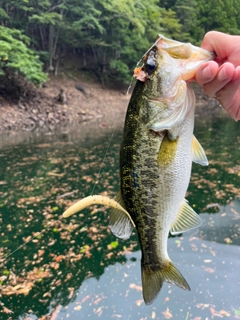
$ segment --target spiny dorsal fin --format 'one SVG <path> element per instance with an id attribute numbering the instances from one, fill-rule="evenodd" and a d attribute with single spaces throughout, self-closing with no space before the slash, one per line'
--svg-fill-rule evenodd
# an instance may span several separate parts
<path id="1" fill-rule="evenodd" d="M 120 238 L 127 239 L 129 238 L 132 232 L 133 227 L 135 226 L 134 223 L 131 218 L 131 216 L 129 220 L 129 216 L 124 213 L 117 208 L 113 208 L 111 211 L 110 216 L 110 228 L 113 234 L 118 237 Z M 118 191 L 116 198 L 117 203 L 118 203 L 124 208 L 125 206 L 123 201 L 122 196 L 120 191 Z"/>
<path id="2" fill-rule="evenodd" d="M 193 134 L 192 143 L 192 161 L 199 164 L 203 166 L 207 166 L 208 165 L 208 161 L 206 156 L 204 150 L 194 135 Z"/>
<path id="3" fill-rule="evenodd" d="M 176 235 L 190 230 L 199 227 L 202 223 L 202 221 L 198 214 L 188 205 L 186 200 L 184 198 L 184 201 L 182 205 L 178 215 L 176 219 L 171 227 L 170 232 L 172 235 Z"/>
<path id="4" fill-rule="evenodd" d="M 157 297 L 163 285 L 163 282 L 167 282 L 175 285 L 185 290 L 191 290 L 187 282 L 178 269 L 174 265 L 170 260 L 166 266 L 161 268 L 159 265 L 157 269 L 152 270 L 150 266 L 142 266 L 142 278 L 143 296 L 145 303 L 148 305 L 152 304 Z"/>

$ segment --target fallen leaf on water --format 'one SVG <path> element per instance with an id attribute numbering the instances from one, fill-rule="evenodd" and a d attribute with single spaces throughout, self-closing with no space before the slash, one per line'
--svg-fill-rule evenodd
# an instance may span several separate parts
<path id="1" fill-rule="evenodd" d="M 204 309 L 209 307 L 209 304 L 206 304 L 200 303 L 196 305 L 197 308 L 201 308 L 203 311 Z"/>
<path id="2" fill-rule="evenodd" d="M 83 303 L 90 299 L 90 295 L 85 296 L 82 300 L 81 303 Z"/>
<path id="3" fill-rule="evenodd" d="M 173 317 L 171 313 L 167 307 L 167 310 L 163 312 L 162 311 L 163 316 L 167 319 L 171 319 Z"/>
<path id="4" fill-rule="evenodd" d="M 103 311 L 102 312 L 102 307 L 100 307 L 95 311 L 94 312 L 100 317 Z"/>
<path id="5" fill-rule="evenodd" d="M 69 292 L 68 298 L 71 299 L 74 293 L 74 288 L 72 287 L 70 287 L 68 288 Z"/>
<path id="6" fill-rule="evenodd" d="M 156 312 L 154 311 L 152 311 L 152 316 L 151 314 L 152 319 L 155 319 L 156 317 Z"/>
<path id="7" fill-rule="evenodd" d="M 136 305 L 140 307 L 144 301 L 145 300 L 141 299 L 136 301 Z"/>
<path id="8" fill-rule="evenodd" d="M 118 241 L 114 241 L 112 242 L 107 246 L 108 250 L 110 250 L 116 248 L 118 245 L 119 244 Z"/>
<path id="9" fill-rule="evenodd" d="M 82 308 L 83 307 L 79 305 L 79 306 L 74 307 L 74 310 L 81 310 Z"/>
<path id="10" fill-rule="evenodd" d="M 212 316 L 215 317 L 215 316 L 218 317 L 222 318 L 223 316 L 230 317 L 231 315 L 230 313 L 224 310 L 217 311 L 212 307 L 210 307 L 210 311 Z"/>
<path id="11" fill-rule="evenodd" d="M 215 271 L 215 269 L 207 267 L 203 267 L 204 271 L 205 271 L 209 273 L 214 273 Z"/>
<path id="12" fill-rule="evenodd" d="M 87 182 L 92 182 L 93 180 L 93 178 L 89 176 L 84 176 L 81 178 Z"/>
<path id="13" fill-rule="evenodd" d="M 20 294 L 27 295 L 30 291 L 34 285 L 34 283 L 32 282 L 25 282 L 24 284 L 15 286 L 13 287 L 11 286 L 7 286 L 1 289 L 1 293 L 4 295 L 14 295 L 12 294 L 18 295 Z"/>
<path id="14" fill-rule="evenodd" d="M 52 262 L 48 265 L 55 270 L 58 270 L 60 265 L 60 264 L 56 262 Z"/>
<path id="15" fill-rule="evenodd" d="M 58 255 L 60 256 L 55 256 L 54 259 L 56 262 L 60 262 L 65 258 L 64 255 Z"/>
<path id="16" fill-rule="evenodd" d="M 5 307 L 3 307 L 3 312 L 7 314 L 10 314 L 15 313 L 13 311 Z"/>
<path id="17" fill-rule="evenodd" d="M 231 244 L 232 242 L 233 241 L 229 238 L 225 238 L 224 240 L 227 244 Z"/>
<path id="18" fill-rule="evenodd" d="M 142 291 L 142 287 L 135 284 L 131 284 L 130 283 L 129 288 L 134 289 L 138 291 Z"/>
<path id="19" fill-rule="evenodd" d="M 44 255 L 45 251 L 45 250 L 40 249 L 39 251 L 38 249 L 38 256 L 40 257 Z"/>
<path id="20" fill-rule="evenodd" d="M 225 316 L 229 317 L 232 315 L 230 313 L 224 310 L 220 310 L 219 314 Z"/>
<path id="21" fill-rule="evenodd" d="M 92 226 L 93 227 L 90 227 L 87 231 L 90 233 L 98 233 L 99 231 L 96 227 Z"/>
<path id="22" fill-rule="evenodd" d="M 240 319 L 240 309 L 234 309 L 235 318 L 238 319 Z"/>
<path id="23" fill-rule="evenodd" d="M 98 304 L 103 298 L 99 297 L 101 298 L 99 298 L 94 301 L 94 304 Z"/>
<path id="24" fill-rule="evenodd" d="M 215 312 L 215 309 L 212 307 L 210 307 L 210 311 L 212 316 L 214 316 Z"/>

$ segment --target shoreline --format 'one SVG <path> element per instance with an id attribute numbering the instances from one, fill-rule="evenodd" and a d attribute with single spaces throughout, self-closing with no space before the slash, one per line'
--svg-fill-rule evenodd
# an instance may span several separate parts
<path id="1" fill-rule="evenodd" d="M 43 88 L 38 89 L 35 97 L 27 102 L 23 101 L 13 102 L 0 97 L 0 108 L 1 112 L 0 123 L 0 133 L 21 132 L 44 131 L 64 130 L 65 128 L 98 119 L 102 126 L 109 126 L 114 121 L 119 120 L 123 124 L 128 103 L 132 94 L 126 95 L 124 89 L 120 90 L 105 88 L 103 89 L 100 84 L 93 81 L 87 81 L 80 77 L 72 79 L 65 77 L 59 77 L 52 76 Z M 201 88 L 194 84 L 192 85 L 196 96 L 196 116 L 212 117 L 213 116 L 226 116 L 226 112 L 220 107 L 216 100 L 207 98 L 203 93 Z M 64 99 L 60 102 L 59 95 L 64 91 Z"/>

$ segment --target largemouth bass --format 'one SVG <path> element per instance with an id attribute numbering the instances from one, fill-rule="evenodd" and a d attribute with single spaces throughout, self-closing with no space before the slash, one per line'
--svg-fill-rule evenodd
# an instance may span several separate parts
<path id="1" fill-rule="evenodd" d="M 111 202 L 110 226 L 113 233 L 120 238 L 129 238 L 133 227 L 136 226 L 142 253 L 141 266 L 143 293 L 143 297 L 146 304 L 150 304 L 155 300 L 165 281 L 176 285 L 183 289 L 190 290 L 188 283 L 169 258 L 167 250 L 167 241 L 169 233 L 178 234 L 199 226 L 201 222 L 200 218 L 188 204 L 184 198 L 188 187 L 193 161 L 206 166 L 208 162 L 203 149 L 193 134 L 194 120 L 195 96 L 186 81 L 193 78 L 199 65 L 213 58 L 211 53 L 195 46 L 168 39 L 160 35 L 157 40 L 144 56 L 142 67 L 135 69 L 134 76 L 138 79 L 130 100 L 126 116 L 122 143 L 120 153 L 120 190 L 117 195 L 115 203 Z M 74 210 L 70 210 L 72 214 L 83 208 L 81 200 Z M 95 203 L 92 201 L 88 201 L 83 207 Z M 109 201 L 105 199 L 104 205 Z"/>

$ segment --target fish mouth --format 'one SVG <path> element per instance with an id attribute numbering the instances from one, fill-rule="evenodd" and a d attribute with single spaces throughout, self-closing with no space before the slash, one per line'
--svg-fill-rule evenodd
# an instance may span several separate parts
<path id="1" fill-rule="evenodd" d="M 210 52 L 202 48 L 195 46 L 190 43 L 184 43 L 174 40 L 166 38 L 162 35 L 158 35 L 158 39 L 156 40 L 155 45 L 163 57 L 167 55 L 174 59 L 178 67 L 181 72 L 181 78 L 185 81 L 189 81 L 194 78 L 197 70 L 199 66 L 205 62 L 212 60 L 216 57 L 215 52 Z"/>

